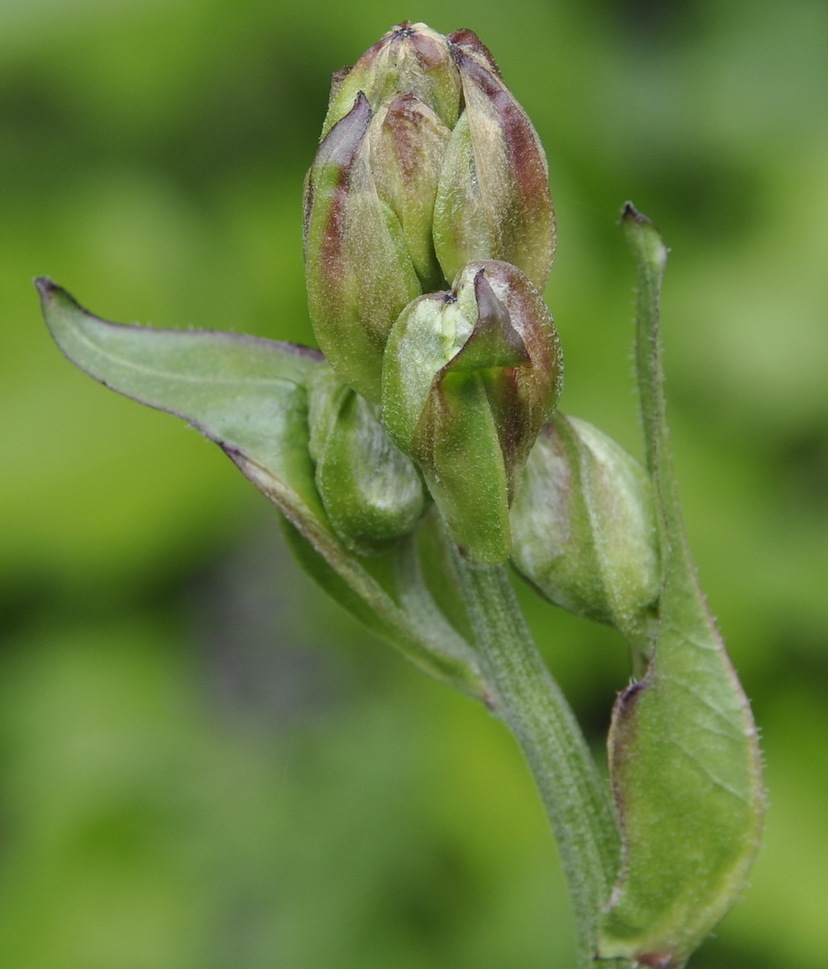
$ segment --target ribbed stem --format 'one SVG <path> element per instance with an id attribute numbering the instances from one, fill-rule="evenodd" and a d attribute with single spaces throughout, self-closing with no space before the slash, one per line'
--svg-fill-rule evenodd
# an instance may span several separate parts
<path id="1" fill-rule="evenodd" d="M 608 789 L 598 771 L 578 725 L 564 697 L 543 662 L 517 602 L 505 567 L 473 569 L 456 553 L 456 567 L 480 652 L 481 673 L 493 692 L 490 699 L 493 712 L 504 721 L 515 736 L 530 767 L 552 826 L 572 898 L 579 943 L 578 969 L 594 969 L 598 919 L 617 875 L 620 847 Z M 624 969 L 628 962 L 601 962 L 602 969 Z"/>

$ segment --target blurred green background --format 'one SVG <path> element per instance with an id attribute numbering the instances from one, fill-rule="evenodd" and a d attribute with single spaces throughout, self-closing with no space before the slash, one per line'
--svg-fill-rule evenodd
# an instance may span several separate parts
<path id="1" fill-rule="evenodd" d="M 40 322 L 31 277 L 48 273 L 99 314 L 114 320 L 238 330 L 310 343 L 301 265 L 301 189 L 325 110 L 329 76 L 406 16 L 445 31 L 470 26 L 488 43 L 547 146 L 559 220 L 559 252 L 548 294 L 568 357 L 564 409 L 593 421 L 639 451 L 631 369 L 632 269 L 615 218 L 627 197 L 659 224 L 672 250 L 665 305 L 668 388 L 679 476 L 700 573 L 763 730 L 770 800 L 766 843 L 746 897 L 691 963 L 697 969 L 824 969 L 828 947 L 828 279 L 828 8 L 822 0 L 480 0 L 287 3 L 257 0 L 2 0 L 0 16 L 0 965 L 16 969 L 570 969 L 573 936 L 565 893 L 543 815 L 511 739 L 483 711 L 428 680 L 338 612 L 294 567 L 283 548 L 273 511 L 214 448 L 181 424 L 107 392 L 65 363 Z M 612 700 L 627 678 L 624 648 L 614 634 L 529 602 L 538 638 L 600 755 Z"/>

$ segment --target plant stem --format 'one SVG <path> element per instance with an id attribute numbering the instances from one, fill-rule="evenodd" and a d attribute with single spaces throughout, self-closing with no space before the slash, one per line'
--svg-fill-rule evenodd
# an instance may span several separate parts
<path id="1" fill-rule="evenodd" d="M 598 771 L 578 725 L 564 697 L 541 658 L 516 599 L 505 567 L 473 568 L 455 552 L 456 567 L 480 652 L 481 673 L 491 689 L 490 708 L 513 732 L 530 767 L 552 826 L 572 898 L 578 936 L 578 969 L 594 969 L 598 920 L 617 875 L 620 851 L 618 835 L 607 788 Z M 621 968 L 630 965 L 623 961 L 602 962 L 600 966 Z"/>

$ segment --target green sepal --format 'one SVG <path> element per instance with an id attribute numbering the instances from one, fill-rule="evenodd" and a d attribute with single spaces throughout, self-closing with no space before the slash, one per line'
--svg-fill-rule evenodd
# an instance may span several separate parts
<path id="1" fill-rule="evenodd" d="M 634 255 L 638 274 L 638 320 L 636 350 L 648 468 L 654 482 L 663 560 L 663 576 L 658 635 L 646 676 L 623 692 L 615 703 L 609 741 L 610 773 L 622 839 L 621 869 L 601 926 L 599 954 L 603 958 L 625 957 L 637 965 L 662 969 L 679 969 L 741 895 L 760 842 L 764 801 L 757 733 L 750 709 L 702 594 L 686 540 L 671 460 L 660 357 L 659 304 L 667 251 L 655 226 L 629 204 L 621 221 Z"/>
<path id="2" fill-rule="evenodd" d="M 481 697 L 486 694 L 469 647 L 434 607 L 429 613 L 428 598 L 404 548 L 377 559 L 365 559 L 350 552 L 336 535 L 317 493 L 309 447 L 307 384 L 326 365 L 319 352 L 290 344 L 234 334 L 194 330 L 178 331 L 109 323 L 87 312 L 65 291 L 46 278 L 36 280 L 47 324 L 60 348 L 73 363 L 106 386 L 137 401 L 184 419 L 221 447 L 242 472 L 278 507 L 299 537 L 292 543 L 302 549 L 301 561 L 331 594 L 362 621 L 383 635 L 425 671 L 470 695 Z"/>
<path id="3" fill-rule="evenodd" d="M 396 444 L 418 462 L 430 491 L 447 522 L 456 543 L 474 560 L 496 563 L 506 560 L 510 550 L 507 480 L 497 429 L 486 393 L 483 375 L 477 371 L 452 373 L 449 365 L 472 333 L 478 312 L 472 285 L 462 285 L 451 294 L 441 293 L 420 297 L 401 314 L 390 336 L 384 361 L 383 420 Z"/>
<path id="4" fill-rule="evenodd" d="M 445 287 L 445 280 L 435 253 L 432 232 L 433 212 L 439 176 L 451 131 L 431 108 L 409 92 L 398 95 L 376 110 L 371 129 L 371 167 L 377 193 L 398 220 L 406 249 L 419 278 L 424 293 Z"/>
<path id="5" fill-rule="evenodd" d="M 434 381 L 434 389 L 428 398 L 416 431 L 417 446 L 414 453 L 423 462 L 421 466 L 430 491 L 448 525 L 454 541 L 464 556 L 479 565 L 496 565 L 508 559 L 511 549 L 508 506 L 509 483 L 495 418 L 492 412 L 483 376 L 479 374 L 454 373 L 446 369 Z"/>

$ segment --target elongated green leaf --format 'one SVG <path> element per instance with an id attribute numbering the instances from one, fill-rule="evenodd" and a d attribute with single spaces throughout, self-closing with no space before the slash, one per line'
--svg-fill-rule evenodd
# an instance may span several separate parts
<path id="1" fill-rule="evenodd" d="M 44 278 L 36 281 L 41 296 L 45 319 L 56 342 L 73 364 L 115 391 L 189 421 L 236 460 L 243 459 L 279 469 L 279 495 L 285 506 L 304 516 L 318 517 L 322 510 L 314 489 L 312 469 L 305 445 L 305 379 L 324 360 L 319 353 L 307 348 L 236 334 L 188 330 L 166 330 L 109 323 L 85 311 L 67 292 Z"/>
<path id="2" fill-rule="evenodd" d="M 638 965 L 660 969 L 678 969 L 738 899 L 755 856 L 761 832 L 763 793 L 756 731 L 749 706 L 702 595 L 686 541 L 671 462 L 662 383 L 659 336 L 659 301 L 667 252 L 653 224 L 628 205 L 623 222 L 636 259 L 639 279 L 637 357 L 649 470 L 655 483 L 664 571 L 658 640 L 645 678 L 622 693 L 615 707 L 610 737 L 610 770 L 622 837 L 622 868 L 604 919 L 599 950 L 602 957 L 627 957 Z"/>
<path id="3" fill-rule="evenodd" d="M 45 278 L 36 281 L 41 297 L 45 319 L 58 345 L 73 363 L 107 386 L 146 405 L 163 410 L 188 421 L 221 447 L 240 469 L 283 513 L 299 535 L 292 544 L 304 547 L 300 560 L 331 594 L 362 621 L 383 634 L 426 671 L 468 693 L 481 696 L 484 691 L 471 661 L 467 644 L 459 635 L 447 636 L 418 622 L 398 603 L 401 596 L 395 563 L 365 560 L 347 551 L 332 530 L 316 491 L 308 443 L 306 383 L 315 369 L 327 365 L 316 350 L 248 336 L 206 331 L 177 331 L 109 323 L 85 311 L 68 293 Z"/>

